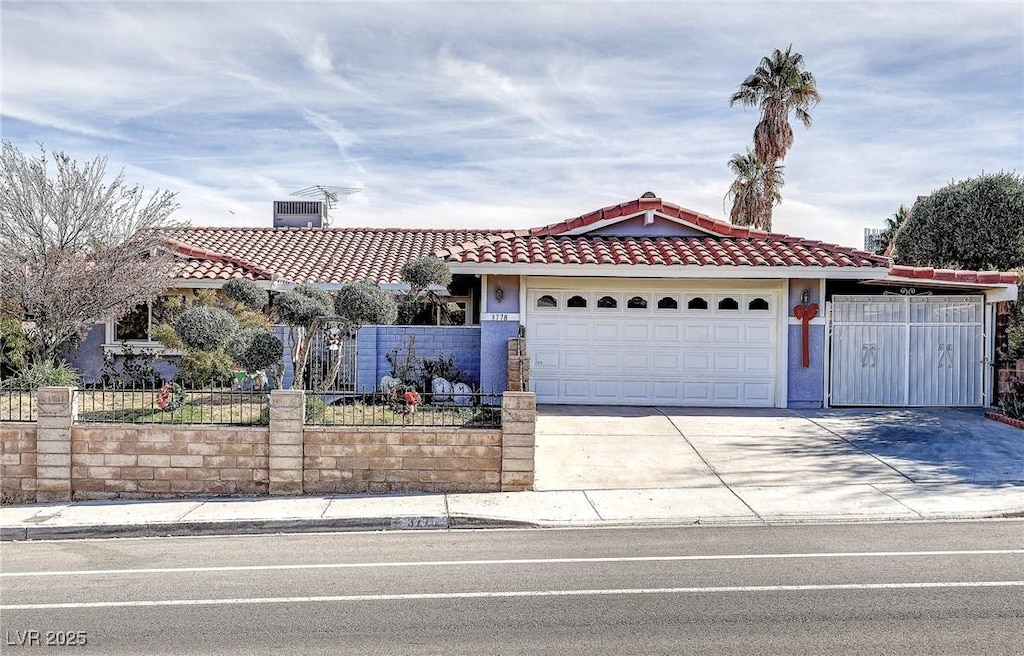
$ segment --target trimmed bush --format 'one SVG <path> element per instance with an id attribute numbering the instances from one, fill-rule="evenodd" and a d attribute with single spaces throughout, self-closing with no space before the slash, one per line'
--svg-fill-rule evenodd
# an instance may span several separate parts
<path id="1" fill-rule="evenodd" d="M 308 285 L 300 285 L 293 290 L 276 295 L 274 299 L 274 306 L 276 314 L 281 321 L 289 325 L 307 327 L 317 318 L 331 315 L 333 311 L 333 306 L 330 296 L 325 292 Z"/>
<path id="2" fill-rule="evenodd" d="M 401 272 L 402 279 L 410 284 L 414 290 L 423 290 L 432 285 L 448 286 L 452 280 L 452 274 L 447 263 L 437 257 L 427 256 L 411 260 L 404 265 Z"/>
<path id="3" fill-rule="evenodd" d="M 236 278 L 228 281 L 223 287 L 223 292 L 228 298 L 241 304 L 252 310 L 259 311 L 268 305 L 269 301 L 269 293 L 252 280 L 244 278 Z"/>
<path id="4" fill-rule="evenodd" d="M 184 311 L 175 324 L 175 330 L 186 346 L 195 349 L 210 351 L 222 348 L 238 329 L 238 322 L 231 314 L 222 308 L 214 307 L 193 307 Z"/>
<path id="5" fill-rule="evenodd" d="M 272 334 L 257 328 L 243 328 L 232 337 L 228 345 L 228 351 L 238 365 L 248 372 L 262 371 L 282 361 L 284 349 L 282 341 Z"/>
<path id="6" fill-rule="evenodd" d="M 222 350 L 215 350 L 211 351 L 188 349 L 180 360 L 177 376 L 178 380 L 187 387 L 221 386 L 229 384 L 233 378 L 235 368 L 233 359 L 228 353 Z"/>
<path id="7" fill-rule="evenodd" d="M 356 326 L 369 325 L 389 325 L 394 323 L 397 317 L 398 311 L 397 305 L 388 293 L 383 290 L 372 280 L 367 279 L 347 284 L 342 287 L 335 299 L 334 306 L 336 314 L 344 318 L 350 323 Z"/>

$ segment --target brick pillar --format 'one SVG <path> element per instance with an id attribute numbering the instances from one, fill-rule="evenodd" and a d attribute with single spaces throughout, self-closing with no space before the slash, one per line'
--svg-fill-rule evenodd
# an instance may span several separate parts
<path id="1" fill-rule="evenodd" d="M 509 338 L 507 350 L 507 381 L 506 390 L 517 392 L 530 391 L 530 359 L 527 354 L 525 337 Z"/>
<path id="2" fill-rule="evenodd" d="M 36 393 L 37 419 L 37 490 L 36 501 L 41 502 L 66 501 L 71 499 L 71 446 L 72 426 L 77 416 L 77 407 L 74 388 L 69 387 L 49 387 L 39 389 Z"/>
<path id="3" fill-rule="evenodd" d="M 297 495 L 303 493 L 303 436 L 305 408 L 305 392 L 301 390 L 272 390 L 270 400 L 269 443 L 269 495 Z"/>
<path id="4" fill-rule="evenodd" d="M 534 482 L 534 460 L 536 409 L 536 398 L 533 392 L 505 392 L 502 401 L 502 446 L 501 491 L 515 491 L 532 490 Z"/>

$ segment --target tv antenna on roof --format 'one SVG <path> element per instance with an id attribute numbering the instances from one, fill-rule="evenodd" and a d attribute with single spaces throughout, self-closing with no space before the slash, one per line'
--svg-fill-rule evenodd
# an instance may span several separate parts
<path id="1" fill-rule="evenodd" d="M 317 198 L 321 200 L 323 204 L 323 227 L 330 227 L 330 217 L 329 210 L 337 206 L 339 196 L 346 195 L 350 195 L 361 192 L 363 188 L 353 187 L 330 186 L 322 185 L 313 185 L 289 194 L 293 196 L 308 198 Z"/>

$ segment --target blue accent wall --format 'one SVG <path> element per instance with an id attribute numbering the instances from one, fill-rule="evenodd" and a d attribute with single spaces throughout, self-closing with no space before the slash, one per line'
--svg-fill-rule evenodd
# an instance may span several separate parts
<path id="1" fill-rule="evenodd" d="M 468 384 L 478 388 L 481 378 L 481 328 L 477 326 L 363 326 L 357 336 L 357 385 L 360 392 L 368 392 L 376 389 L 382 377 L 390 375 L 391 366 L 387 361 L 387 355 L 397 348 L 403 358 L 405 354 L 409 338 L 414 337 L 415 357 L 425 359 L 454 356 L 456 366 L 464 372 Z"/>
<path id="2" fill-rule="evenodd" d="M 824 344 L 825 330 L 823 325 L 813 325 L 809 326 L 810 346 L 810 368 L 802 367 L 802 326 L 790 324 L 788 332 L 789 352 L 788 387 L 788 408 L 819 408 L 823 406 L 824 360 Z"/>
<path id="3" fill-rule="evenodd" d="M 481 345 L 480 349 L 481 371 L 481 390 L 488 392 L 504 392 L 507 381 L 507 356 L 508 340 L 519 335 L 519 321 L 486 321 L 481 323 Z"/>

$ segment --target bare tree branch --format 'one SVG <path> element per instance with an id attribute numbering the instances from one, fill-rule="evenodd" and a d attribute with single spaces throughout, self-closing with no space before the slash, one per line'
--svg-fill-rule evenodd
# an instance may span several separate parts
<path id="1" fill-rule="evenodd" d="M 81 165 L 62 152 L 54 152 L 51 160 L 41 146 L 38 157 L 27 157 L 10 143 L 4 141 L 0 158 L 0 297 L 12 300 L 17 310 L 35 323 L 34 336 L 43 358 L 52 359 L 87 333 L 95 322 L 119 318 L 139 304 L 151 300 L 166 287 L 174 258 L 164 247 L 160 228 L 183 225 L 169 218 L 178 207 L 174 193 L 155 191 L 147 199 L 141 187 L 126 185 L 122 171 L 109 183 L 105 181 L 106 159 L 98 157 Z"/>

